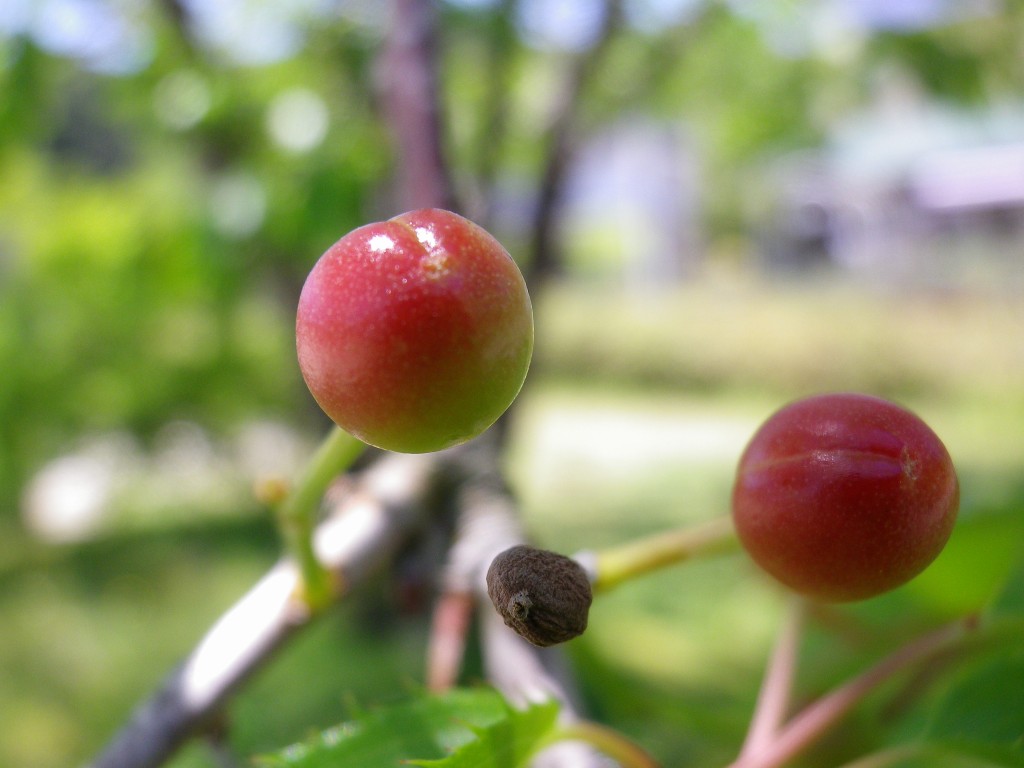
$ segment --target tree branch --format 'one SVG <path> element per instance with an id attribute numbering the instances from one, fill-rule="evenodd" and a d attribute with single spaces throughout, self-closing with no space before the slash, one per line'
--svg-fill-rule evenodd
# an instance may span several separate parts
<path id="1" fill-rule="evenodd" d="M 500 0 L 493 12 L 492 21 L 489 31 L 488 59 L 485 64 L 487 89 L 480 110 L 482 117 L 482 128 L 478 134 L 474 155 L 476 162 L 476 180 L 480 198 L 475 203 L 473 213 L 479 224 L 489 229 L 494 225 L 495 203 L 495 180 L 504 143 L 507 134 L 510 97 L 512 90 L 510 61 L 515 48 L 515 32 L 512 20 L 519 0 Z"/>
<path id="2" fill-rule="evenodd" d="M 378 62 L 378 89 L 381 95 L 385 115 L 397 145 L 398 201 L 403 210 L 436 207 L 457 211 L 458 206 L 443 150 L 442 123 L 435 62 L 436 56 L 435 9 L 431 0 L 392 0 L 392 20 L 384 49 Z"/>
<path id="3" fill-rule="evenodd" d="M 292 560 L 282 560 L 220 618 L 185 661 L 170 673 L 157 692 L 137 709 L 128 723 L 92 763 L 90 768 L 157 768 L 183 744 L 212 725 L 232 694 L 278 650 L 294 633 L 308 624 L 314 615 L 299 597 L 300 574 Z M 421 525 L 428 513 L 422 501 L 435 481 L 438 462 L 431 456 L 392 455 L 383 457 L 356 480 L 352 491 L 339 501 L 335 513 L 316 530 L 315 547 L 322 564 L 350 591 L 363 583 L 371 573 L 383 566 L 406 538 Z"/>
<path id="4" fill-rule="evenodd" d="M 443 575 L 442 589 L 446 594 L 472 596 L 479 619 L 480 639 L 487 679 L 512 703 L 520 706 L 553 699 L 560 703 L 560 721 L 567 725 L 580 722 L 581 705 L 561 648 L 539 648 L 531 645 L 503 623 L 487 596 L 485 574 L 494 556 L 511 546 L 526 542 L 527 536 L 522 525 L 519 509 L 499 470 L 497 457 L 502 441 L 490 434 L 473 443 L 473 448 L 460 455 L 462 479 L 454 499 L 458 512 L 458 527 Z M 599 768 L 608 765 L 592 746 L 574 742 L 555 744 L 542 752 L 535 763 L 535 768 Z M 453 670 L 446 668 L 440 671 L 451 678 Z"/>
<path id="5" fill-rule="evenodd" d="M 618 26 L 621 14 L 621 0 L 605 0 L 603 24 L 596 41 L 586 52 L 578 57 L 566 78 L 563 91 L 558 102 L 558 109 L 548 129 L 548 146 L 531 227 L 531 258 L 527 268 L 526 281 L 532 290 L 556 272 L 559 259 L 556 232 L 559 208 L 564 192 L 564 185 L 578 131 L 579 107 L 582 102 L 581 95 L 607 49 Z"/>

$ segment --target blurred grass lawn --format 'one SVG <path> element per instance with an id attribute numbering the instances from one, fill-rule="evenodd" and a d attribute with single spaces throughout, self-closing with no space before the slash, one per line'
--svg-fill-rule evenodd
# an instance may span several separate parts
<path id="1" fill-rule="evenodd" d="M 598 289 L 556 289 L 538 307 L 538 360 L 519 412 L 508 466 L 532 533 L 545 545 L 570 553 L 727 512 L 732 470 L 742 446 L 761 420 L 784 402 L 816 390 L 854 389 L 893 397 L 919 412 L 945 440 L 961 472 L 966 548 L 939 559 L 936 574 L 853 612 L 860 618 L 948 611 L 948 600 L 931 598 L 957 580 L 977 583 L 958 599 L 964 608 L 983 597 L 1020 550 L 1004 523 L 985 533 L 986 516 L 1020 521 L 1024 497 L 1024 303 L 999 296 L 911 295 L 815 285 L 800 287 L 705 284 L 670 293 L 624 295 Z M 106 540 L 36 555 L 0 573 L 0 764 L 31 768 L 79 763 L 93 753 L 219 614 L 271 564 L 279 551 L 267 520 L 246 517 L 220 524 Z M 637 737 L 666 764 L 712 765 L 726 761 L 740 739 L 784 600 L 738 556 L 663 571 L 619 588 L 595 603 L 589 633 L 570 647 L 594 713 Z M 242 754 L 272 749 L 343 718 L 352 703 L 367 705 L 399 699 L 422 679 L 425 617 L 389 617 L 369 600 L 354 600 L 304 634 L 242 693 L 232 711 L 232 738 Z M 171 764 L 177 768 L 214 765 L 202 748 L 192 745 Z M 944 559 L 955 569 L 976 568 L 970 575 L 941 572 Z M 987 550 L 988 573 L 975 554 Z"/>

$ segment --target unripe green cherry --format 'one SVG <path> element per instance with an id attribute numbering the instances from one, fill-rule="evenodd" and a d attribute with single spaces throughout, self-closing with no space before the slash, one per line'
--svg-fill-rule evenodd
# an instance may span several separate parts
<path id="1" fill-rule="evenodd" d="M 515 262 L 495 238 L 471 221 L 443 209 L 422 209 L 353 230 L 328 249 L 312 269 L 300 294 L 296 324 L 297 355 L 303 378 L 317 402 L 336 424 L 365 442 L 387 450 L 418 453 L 443 449 L 470 440 L 492 425 L 517 396 L 527 374 L 533 346 L 532 306 L 524 279 Z"/>
<path id="2" fill-rule="evenodd" d="M 756 563 L 794 591 L 824 601 L 851 601 L 875 596 L 901 585 L 921 572 L 941 552 L 955 524 L 959 499 L 957 475 L 948 452 L 934 432 L 918 416 L 890 402 L 859 394 L 827 394 L 798 401 L 777 411 L 756 432 L 740 459 L 732 500 L 734 521 L 739 539 Z"/>

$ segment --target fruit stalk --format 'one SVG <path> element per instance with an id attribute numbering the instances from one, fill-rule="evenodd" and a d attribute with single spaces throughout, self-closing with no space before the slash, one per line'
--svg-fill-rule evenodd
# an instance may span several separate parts
<path id="1" fill-rule="evenodd" d="M 740 752 L 740 761 L 756 755 L 771 745 L 785 721 L 797 666 L 797 660 L 807 607 L 806 599 L 797 595 L 790 595 L 785 620 L 768 663 L 749 730 Z"/>
<path id="2" fill-rule="evenodd" d="M 785 725 L 770 744 L 766 745 L 755 754 L 742 755 L 728 768 L 781 768 L 831 729 L 865 697 L 894 676 L 916 665 L 924 664 L 960 642 L 973 627 L 973 621 L 957 621 L 934 630 L 911 641 L 870 668 L 808 706 Z"/>
<path id="3" fill-rule="evenodd" d="M 630 543 L 597 552 L 593 587 L 595 591 L 608 590 L 628 580 L 665 566 L 675 564 L 697 557 L 718 554 L 734 550 L 738 545 L 730 516 L 723 516 L 699 524 L 656 534 Z"/>
<path id="4" fill-rule="evenodd" d="M 325 607 L 338 590 L 330 574 L 319 561 L 313 548 L 313 533 L 320 503 L 327 488 L 334 478 L 346 470 L 366 446 L 361 442 L 335 425 L 331 430 L 311 459 L 299 481 L 277 509 L 277 520 L 286 548 L 294 559 L 300 572 L 302 589 L 301 599 L 314 613 Z"/>
<path id="5" fill-rule="evenodd" d="M 565 740 L 578 740 L 586 742 L 605 755 L 611 758 L 625 768 L 658 768 L 658 763 L 639 746 L 616 731 L 589 721 L 580 721 L 557 729 L 554 741 Z"/>

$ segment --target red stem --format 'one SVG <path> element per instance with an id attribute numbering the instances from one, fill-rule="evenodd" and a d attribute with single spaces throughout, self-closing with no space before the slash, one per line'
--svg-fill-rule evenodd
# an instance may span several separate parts
<path id="1" fill-rule="evenodd" d="M 457 682 L 462 663 L 475 602 L 474 594 L 465 592 L 445 592 L 440 597 L 434 612 L 428 647 L 426 676 L 428 691 L 440 692 L 450 689 Z"/>
<path id="2" fill-rule="evenodd" d="M 912 665 L 923 663 L 942 651 L 952 642 L 961 638 L 969 625 L 964 622 L 956 622 L 919 637 L 905 645 L 863 673 L 811 704 L 791 720 L 770 743 L 761 748 L 758 754 L 741 755 L 729 768 L 778 768 L 786 764 L 835 725 L 872 691 Z"/>
<path id="3" fill-rule="evenodd" d="M 789 705 L 806 611 L 806 603 L 801 597 L 793 596 L 788 607 L 786 619 L 779 634 L 766 670 L 749 730 L 739 756 L 739 762 L 749 759 L 770 747 L 783 725 Z"/>

